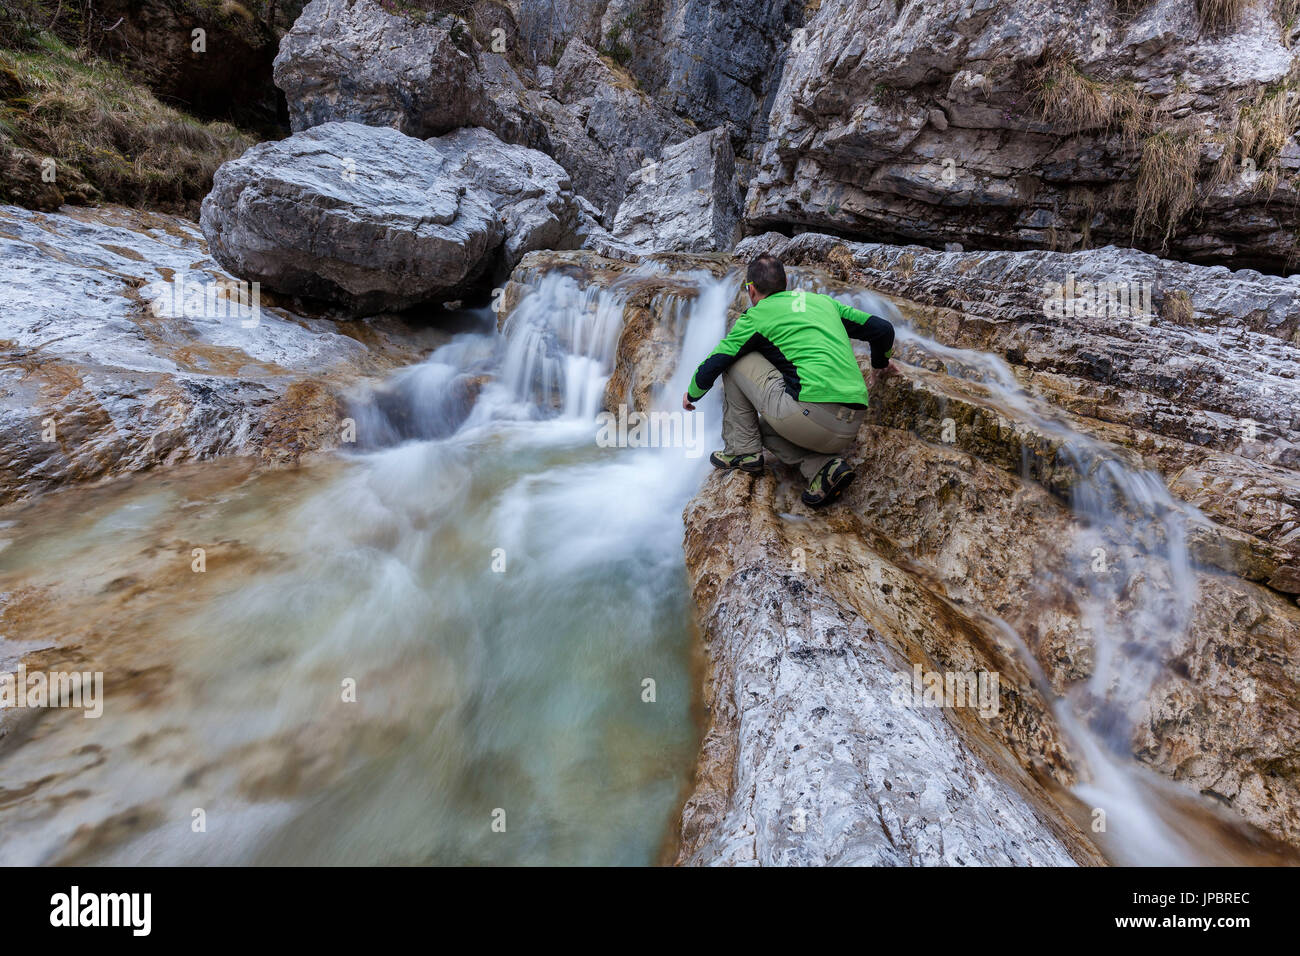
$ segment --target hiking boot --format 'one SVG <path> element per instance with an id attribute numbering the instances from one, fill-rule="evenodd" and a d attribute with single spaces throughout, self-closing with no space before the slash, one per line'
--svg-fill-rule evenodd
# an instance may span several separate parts
<path id="1" fill-rule="evenodd" d="M 715 468 L 726 470 L 739 470 L 753 474 L 761 473 L 763 469 L 763 462 L 761 454 L 730 455 L 715 451 L 710 456 L 710 461 Z"/>
<path id="2" fill-rule="evenodd" d="M 840 458 L 831 458 L 810 482 L 807 490 L 802 493 L 802 501 L 811 508 L 824 507 L 836 499 L 853 481 L 855 473 L 846 461 Z"/>

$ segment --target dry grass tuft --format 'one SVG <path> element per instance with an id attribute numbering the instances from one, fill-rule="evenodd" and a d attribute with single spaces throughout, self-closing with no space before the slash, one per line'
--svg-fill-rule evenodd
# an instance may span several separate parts
<path id="1" fill-rule="evenodd" d="M 256 23 L 256 17 L 248 8 L 235 0 L 223 0 L 220 6 L 220 14 L 224 17 L 228 18 L 237 16 L 246 23 L 251 24 Z"/>
<path id="2" fill-rule="evenodd" d="M 1249 6 L 1250 0 L 1196 0 L 1196 8 L 1201 25 L 1208 30 L 1224 30 L 1234 25 L 1239 19 L 1243 11 Z"/>
<path id="3" fill-rule="evenodd" d="M 1098 80 L 1083 74 L 1071 59 L 1061 56 L 1050 56 L 1035 73 L 1031 81 L 1031 93 L 1044 120 L 1063 127 L 1075 134 L 1088 130 L 1120 132 L 1127 143 L 1135 144 L 1148 129 L 1152 120 L 1153 108 L 1148 98 L 1141 95 L 1131 83 Z"/>
<path id="4" fill-rule="evenodd" d="M 1184 327 L 1196 327 L 1195 310 L 1191 296 L 1185 289 L 1171 289 L 1166 292 L 1160 305 L 1160 316 L 1171 324 Z"/>
<path id="5" fill-rule="evenodd" d="M 1300 127 L 1300 96 L 1295 89 L 1281 87 L 1273 91 L 1261 92 L 1254 102 L 1243 108 L 1238 117 L 1237 138 L 1241 155 L 1252 157 L 1259 166 L 1269 165 L 1278 158 L 1282 150 Z"/>
<path id="6" fill-rule="evenodd" d="M 1133 233 L 1134 237 L 1159 234 L 1163 251 L 1181 219 L 1195 206 L 1198 195 L 1197 173 L 1203 136 L 1198 132 L 1185 133 L 1174 130 L 1163 130 L 1148 137 L 1143 145 L 1137 172 Z"/>
<path id="7" fill-rule="evenodd" d="M 1278 160 L 1283 149 L 1300 128 L 1300 92 L 1292 79 L 1259 90 L 1241 106 L 1229 132 L 1223 153 L 1215 170 L 1213 183 L 1220 186 L 1239 174 L 1253 169 L 1254 191 L 1272 194 L 1279 182 Z"/>

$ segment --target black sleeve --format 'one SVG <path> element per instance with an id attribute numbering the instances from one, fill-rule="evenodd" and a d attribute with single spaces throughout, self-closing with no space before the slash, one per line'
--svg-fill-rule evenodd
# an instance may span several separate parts
<path id="1" fill-rule="evenodd" d="M 863 324 L 859 337 L 868 342 L 871 350 L 872 367 L 879 369 L 886 367 L 892 354 L 895 335 L 894 326 L 887 320 L 873 315 Z"/>
<path id="2" fill-rule="evenodd" d="M 895 335 L 893 325 L 887 320 L 850 307 L 835 301 L 845 328 L 851 338 L 865 341 L 870 345 L 873 368 L 880 369 L 886 367 L 892 354 Z"/>

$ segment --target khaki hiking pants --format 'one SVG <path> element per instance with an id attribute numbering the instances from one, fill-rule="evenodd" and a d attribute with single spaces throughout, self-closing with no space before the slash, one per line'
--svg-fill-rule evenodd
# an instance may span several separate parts
<path id="1" fill-rule="evenodd" d="M 806 480 L 811 480 L 826 463 L 851 446 L 865 415 L 865 409 L 830 403 L 799 402 L 787 393 L 781 373 L 759 353 L 749 353 L 732 364 L 723 375 L 723 412 L 722 435 L 727 455 L 757 454 L 765 447 L 786 465 L 797 465 Z"/>

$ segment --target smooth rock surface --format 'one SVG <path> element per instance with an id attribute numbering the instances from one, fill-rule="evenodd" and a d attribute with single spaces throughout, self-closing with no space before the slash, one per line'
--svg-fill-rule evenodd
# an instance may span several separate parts
<path id="1" fill-rule="evenodd" d="M 209 257 L 197 226 L 182 218 L 109 207 L 90 209 L 67 207 L 61 214 L 46 214 L 0 206 L 0 282 L 7 294 L 0 318 L 0 502 L 9 502 L 65 486 L 213 456 L 240 455 L 271 464 L 295 462 L 302 454 L 340 444 L 344 397 L 351 384 L 417 359 L 445 336 L 433 329 L 418 330 L 392 319 L 344 323 L 296 314 L 268 293 L 259 295 L 258 312 L 233 307 L 229 292 L 209 301 L 208 292 L 234 280 Z"/>
<path id="2" fill-rule="evenodd" d="M 712 723 L 704 744 L 699 784 L 683 811 L 681 863 L 718 865 L 1067 865 L 1098 862 L 1095 852 L 1083 836 L 1051 807 L 1036 783 L 1003 762 L 976 733 L 940 708 L 899 707 L 890 695 L 912 664 L 892 641 L 910 627 L 933 627 L 944 618 L 927 619 L 942 603 L 910 587 L 896 595 L 904 621 L 866 614 L 845 602 L 836 558 L 858 558 L 851 573 L 878 587 L 908 587 L 906 574 L 866 550 L 783 519 L 770 479 L 749 490 L 750 478 L 711 479 L 687 509 L 687 557 L 712 667 L 708 690 Z M 813 555 L 813 567 L 800 572 L 797 561 L 773 561 L 771 556 L 799 554 Z"/>

